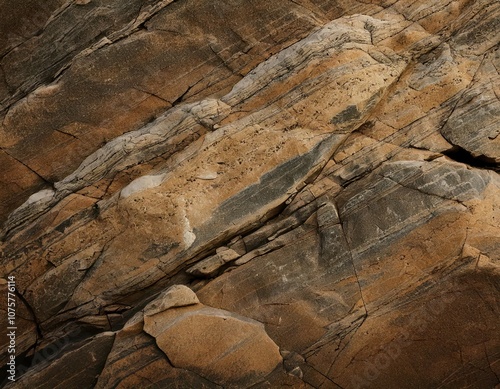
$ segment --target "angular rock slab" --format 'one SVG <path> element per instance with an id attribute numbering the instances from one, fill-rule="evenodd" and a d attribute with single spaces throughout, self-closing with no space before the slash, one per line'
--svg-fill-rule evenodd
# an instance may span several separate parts
<path id="1" fill-rule="evenodd" d="M 124 388 L 144 388 L 146 379 L 150 388 L 220 389 L 222 387 L 214 384 L 193 372 L 183 369 L 177 369 L 170 365 L 162 351 L 157 347 L 154 339 L 142 331 L 142 320 L 137 328 L 121 331 L 117 333 L 113 347 L 107 359 L 106 364 L 94 388 L 99 389 Z"/>
<path id="2" fill-rule="evenodd" d="M 213 308 L 196 306 L 171 309 L 153 316 L 145 317 L 144 331 L 155 337 L 159 348 L 164 352 L 175 367 L 182 368 L 192 371 L 215 383 L 228 387 L 248 387 L 261 381 L 282 361 L 278 347 L 266 333 L 263 325 L 257 321 L 222 310 Z"/>
<path id="3" fill-rule="evenodd" d="M 498 164 L 500 161 L 500 139 L 498 136 L 500 132 L 499 120 L 500 116 L 500 102 L 494 89 L 488 84 L 484 85 L 479 85 L 465 93 L 450 117 L 446 124 L 441 131 L 442 135 L 451 143 L 467 151 L 474 157 L 478 157 L 488 162 Z M 489 80 L 493 85 L 498 83 L 500 78 L 496 77 L 497 78 Z"/>

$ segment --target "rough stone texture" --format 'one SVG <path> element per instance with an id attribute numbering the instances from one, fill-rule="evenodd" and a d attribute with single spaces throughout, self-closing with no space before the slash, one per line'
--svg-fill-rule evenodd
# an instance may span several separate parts
<path id="1" fill-rule="evenodd" d="M 27 372 L 21 381 L 9 386 L 25 389 L 32 388 L 66 388 L 93 387 L 104 366 L 108 354 L 113 346 L 115 334 L 107 332 L 88 340 L 82 345 L 74 350 L 68 352 L 59 357 L 48 362 L 45 361 L 34 369 Z"/>
<path id="2" fill-rule="evenodd" d="M 236 259 L 241 256 L 235 251 L 226 247 L 221 247 L 216 250 L 216 254 L 205 259 L 199 262 L 195 265 L 186 270 L 187 273 L 197 276 L 205 276 L 209 277 L 215 275 L 223 265 Z"/>
<path id="3" fill-rule="evenodd" d="M 221 387 L 188 370 L 173 367 L 166 358 L 164 353 L 158 348 L 154 339 L 142 331 L 142 321 L 140 327 L 134 331 L 130 329 L 118 332 L 113 347 L 107 358 L 107 362 L 94 388 L 134 388 L 143 387 L 149 384 L 161 388 L 189 388 L 212 389 Z"/>
<path id="4" fill-rule="evenodd" d="M 500 283 L 500 101 L 500 4 L 495 0 L 412 1 L 232 0 L 219 4 L 205 0 L 79 1 L 5 2 L 0 5 L 0 169 L 1 287 L 9 274 L 17 277 L 17 352 L 27 370 L 14 387 L 116 388 L 154 387 L 353 388 L 490 388 L 500 385 L 499 297 Z M 5 338 L 0 339 L 1 362 L 6 362 Z M 6 324 L 5 303 L 0 309 L 2 329 Z M 61 343 L 54 358 L 45 356 Z"/>

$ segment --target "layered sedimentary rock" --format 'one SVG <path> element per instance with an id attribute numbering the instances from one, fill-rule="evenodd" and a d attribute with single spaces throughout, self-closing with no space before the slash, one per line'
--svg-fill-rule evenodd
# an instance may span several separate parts
<path id="1" fill-rule="evenodd" d="M 500 219 L 499 27 L 500 5 L 495 0 L 435 2 L 430 1 L 328 2 L 214 2 L 188 1 L 115 2 L 105 5 L 95 1 L 50 2 L 15 11 L 27 17 L 16 24 L 6 22 L 1 51 L 2 126 L 0 130 L 2 251 L 0 275 L 16 277 L 18 377 L 15 387 L 79 388 L 174 387 L 265 387 L 330 388 L 494 387 L 500 383 L 499 299 Z M 2 363 L 7 361 L 6 348 L 2 346 Z"/>

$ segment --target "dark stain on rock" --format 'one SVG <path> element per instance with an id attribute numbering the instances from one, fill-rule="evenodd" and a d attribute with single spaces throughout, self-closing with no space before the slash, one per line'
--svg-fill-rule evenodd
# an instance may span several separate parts
<path id="1" fill-rule="evenodd" d="M 349 105 L 347 108 L 332 118 L 331 123 L 334 124 L 339 124 L 355 120 L 357 120 L 361 117 L 361 113 L 360 113 L 355 105 Z"/>
<path id="2" fill-rule="evenodd" d="M 142 255 L 141 259 L 146 260 L 147 260 L 163 256 L 173 249 L 179 246 L 179 244 L 177 243 L 170 243 L 162 244 L 152 243 L 142 254 Z"/>

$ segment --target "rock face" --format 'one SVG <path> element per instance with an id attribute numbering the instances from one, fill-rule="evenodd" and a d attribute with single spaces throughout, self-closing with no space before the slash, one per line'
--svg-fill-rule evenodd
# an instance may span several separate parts
<path id="1" fill-rule="evenodd" d="M 15 385 L 2 378 L 5 387 L 90 388 L 184 387 L 189 388 L 438 388 L 492 388 L 500 384 L 500 176 L 500 4 L 497 0 L 415 1 L 225 1 L 84 1 L 2 4 L 0 44 L 0 185 L 2 328 L 7 327 L 7 276 L 15 276 L 17 292 L 16 343 L 18 376 Z M 8 359 L 5 336 L 0 342 L 2 364 Z"/>
<path id="2" fill-rule="evenodd" d="M 144 325 L 144 331 L 154 337 L 159 348 L 163 351 L 174 366 L 192 371 L 212 381 L 227 387 L 247 387 L 257 383 L 267 376 L 281 361 L 281 357 L 278 347 L 267 335 L 263 324 L 256 321 L 223 310 L 204 307 L 201 303 L 191 307 L 166 310 L 153 315 L 145 310 Z M 181 297 L 175 306 L 193 305 L 191 303 L 186 304 Z"/>

